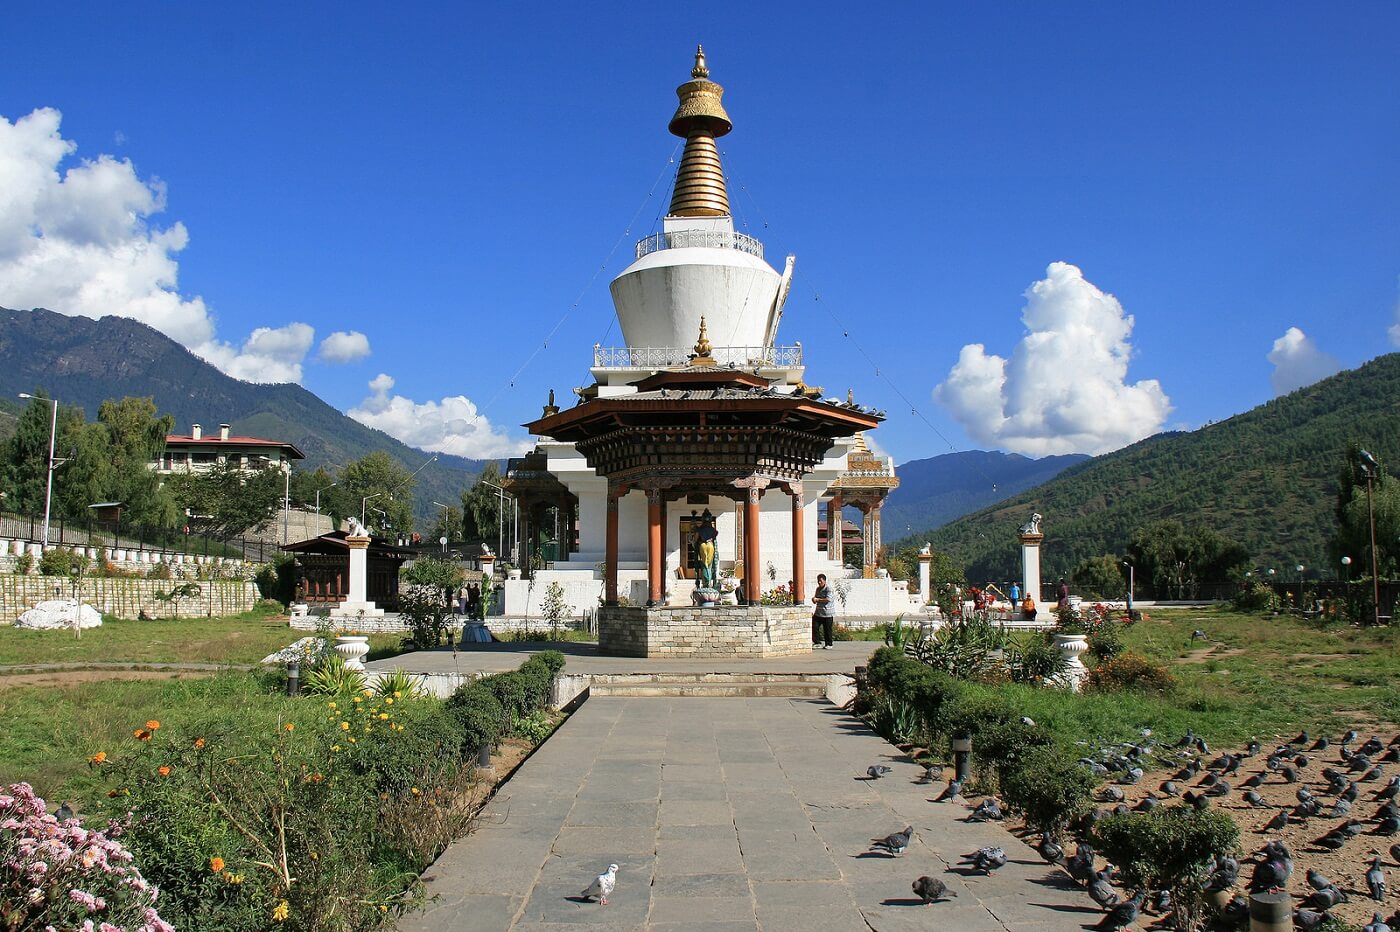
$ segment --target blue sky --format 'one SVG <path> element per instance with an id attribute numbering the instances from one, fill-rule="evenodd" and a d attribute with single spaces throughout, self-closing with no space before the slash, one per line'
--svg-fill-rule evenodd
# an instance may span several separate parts
<path id="1" fill-rule="evenodd" d="M 900 461 L 979 446 L 1040 453 L 1113 448 L 1155 428 L 1193 427 L 1232 415 L 1339 366 L 1351 367 L 1400 345 L 1400 137 L 1396 5 L 1016 4 L 855 8 L 848 4 L 514 5 L 246 4 L 217 10 L 142 3 L 12 6 L 0 111 L 9 128 L 9 160 L 0 145 L 0 188 L 37 191 L 28 207 L 0 192 L 0 304 L 90 313 L 103 300 L 153 322 L 236 374 L 293 376 L 331 403 L 418 445 L 492 456 L 519 446 L 547 391 L 584 384 L 594 342 L 619 342 L 607 286 L 664 210 L 675 140 L 665 128 L 700 40 L 736 128 L 721 143 L 738 225 L 765 240 L 771 262 L 795 252 L 798 272 L 779 337 L 806 346 L 809 381 L 890 412 L 876 439 Z M 106 154 L 117 159 L 83 186 L 25 171 L 49 157 L 22 141 L 73 142 L 60 172 Z M 94 300 L 92 284 L 152 241 L 169 268 L 122 267 L 125 287 Z M 133 181 L 164 186 L 163 210 L 142 201 Z M 353 337 L 322 351 L 332 332 L 363 334 L 370 352 Z M 38 107 L 61 111 L 60 124 L 29 118 Z M 1040 316 L 1027 343 L 1026 308 Z M 14 257 L 44 247 L 45 261 Z"/>

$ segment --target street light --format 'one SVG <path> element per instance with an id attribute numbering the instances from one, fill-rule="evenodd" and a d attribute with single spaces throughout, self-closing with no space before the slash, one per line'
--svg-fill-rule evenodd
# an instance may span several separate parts
<path id="1" fill-rule="evenodd" d="M 498 553 L 505 554 L 504 541 L 504 498 L 508 493 L 501 486 L 479 478 L 478 483 L 483 484 L 498 491 Z M 515 497 L 511 495 L 514 515 L 516 501 Z"/>
<path id="2" fill-rule="evenodd" d="M 1133 564 L 1127 561 L 1122 561 L 1122 565 L 1128 567 L 1129 571 L 1129 586 L 1127 604 L 1127 610 L 1130 616 L 1133 610 L 1134 587 L 1135 577 L 1135 569 Z"/>
<path id="3" fill-rule="evenodd" d="M 50 440 L 47 469 L 47 483 L 45 501 L 44 530 L 44 548 L 48 548 L 50 537 L 50 522 L 53 476 L 55 468 L 56 418 L 58 407 L 58 402 L 56 398 L 50 399 L 39 398 L 29 393 L 19 393 L 18 397 L 22 399 L 49 401 L 52 405 Z"/>
<path id="4" fill-rule="evenodd" d="M 1375 524 L 1372 494 L 1372 486 L 1379 473 L 1379 463 L 1369 451 L 1362 449 L 1358 455 L 1367 484 L 1367 499 L 1370 530 L 1371 565 L 1373 584 L 1373 598 L 1374 624 L 1380 625 L 1380 610 L 1378 566 L 1375 538 Z"/>
<path id="5" fill-rule="evenodd" d="M 443 534 L 440 541 L 444 554 L 446 551 L 447 539 L 449 532 L 448 514 L 451 506 L 438 502 L 434 500 L 431 504 L 444 509 L 443 519 Z"/>
<path id="6" fill-rule="evenodd" d="M 338 480 L 315 490 L 315 511 L 318 517 L 320 516 L 319 497 L 320 499 L 321 492 L 338 485 Z"/>
<path id="7" fill-rule="evenodd" d="M 432 453 L 434 454 L 411 474 L 392 489 L 385 492 L 379 492 L 366 496 L 362 500 L 361 523 L 362 527 L 365 519 L 365 507 L 368 501 L 383 495 L 388 495 L 392 498 L 393 493 L 414 479 L 419 472 L 438 459 L 439 453 Z"/>
<path id="8" fill-rule="evenodd" d="M 1349 556 L 1342 556 L 1340 562 L 1343 567 L 1345 575 L 1345 582 L 1349 584 L 1349 569 L 1353 559 Z"/>

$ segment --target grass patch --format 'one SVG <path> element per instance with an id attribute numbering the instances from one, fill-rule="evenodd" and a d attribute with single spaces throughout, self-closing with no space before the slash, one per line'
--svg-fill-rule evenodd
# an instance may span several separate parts
<path id="1" fill-rule="evenodd" d="M 85 630 L 79 638 L 70 631 L 39 631 L 0 626 L 0 664 L 82 663 L 86 662 L 167 663 L 191 662 L 235 664 L 252 664 L 309 633 L 290 629 L 285 618 L 262 611 L 255 611 L 233 616 L 207 618 L 140 621 L 105 617 L 102 627 Z M 370 648 L 374 658 L 392 656 L 400 651 L 401 634 L 371 635 Z"/>

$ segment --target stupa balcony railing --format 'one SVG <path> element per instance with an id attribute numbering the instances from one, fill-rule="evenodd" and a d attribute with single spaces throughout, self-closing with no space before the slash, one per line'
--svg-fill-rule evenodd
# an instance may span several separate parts
<path id="1" fill-rule="evenodd" d="M 734 231 L 688 230 L 655 233 L 636 242 L 636 258 L 639 259 L 651 253 L 665 249 L 691 247 L 736 249 L 763 259 L 764 249 L 762 242 L 756 238 Z"/>
<path id="2" fill-rule="evenodd" d="M 663 369 L 687 364 L 695 351 L 693 347 L 605 347 L 595 344 L 593 369 Z M 745 369 L 762 368 L 794 368 L 802 366 L 803 347 L 799 344 L 790 346 L 714 346 L 710 354 L 720 366 Z"/>

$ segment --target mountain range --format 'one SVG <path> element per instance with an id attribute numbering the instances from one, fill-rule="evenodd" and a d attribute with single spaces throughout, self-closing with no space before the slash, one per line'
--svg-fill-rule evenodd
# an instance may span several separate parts
<path id="1" fill-rule="evenodd" d="M 1175 519 L 1188 526 L 1205 526 L 1246 546 L 1257 567 L 1292 568 L 1300 564 L 1330 578 L 1338 573 L 1328 557 L 1328 542 L 1335 529 L 1335 505 L 1346 446 L 1354 442 L 1372 451 L 1384 465 L 1400 463 L 1400 354 L 1388 354 L 1222 421 L 1191 431 L 1158 434 L 1120 450 L 1074 465 L 1048 482 L 950 522 L 929 535 L 910 535 L 903 543 L 929 541 L 967 567 L 969 579 L 1009 578 L 1019 563 L 1017 529 L 1034 511 L 1044 516 L 1043 579 L 1067 574 L 1086 557 L 1124 552 L 1135 530 L 1156 520 Z"/>
<path id="2" fill-rule="evenodd" d="M 973 450 L 945 454 L 899 464 L 896 471 L 900 484 L 889 495 L 882 509 L 882 526 L 886 540 L 903 537 L 917 529 L 933 530 L 961 516 L 1048 481 L 1066 469 L 1089 458 L 1086 454 L 1072 454 L 1032 459 L 1013 453 Z"/>
<path id="3" fill-rule="evenodd" d="M 0 394 L 7 400 L 40 387 L 65 405 L 81 407 L 91 421 L 103 400 L 132 396 L 152 396 L 159 413 L 174 415 L 177 432 L 188 432 L 193 422 L 215 431 L 222 422 L 230 424 L 234 433 L 292 442 L 307 455 L 300 468 L 340 465 L 382 449 L 410 471 L 419 468 L 430 455 L 352 419 L 298 384 L 255 384 L 234 379 L 154 329 L 133 319 L 109 316 L 96 320 L 39 309 L 28 311 L 0 308 Z M 443 454 L 418 474 L 415 486 L 415 515 L 421 525 L 433 519 L 433 500 L 455 503 L 488 462 Z M 13 420 L 0 414 L 0 430 L 12 429 Z"/>

